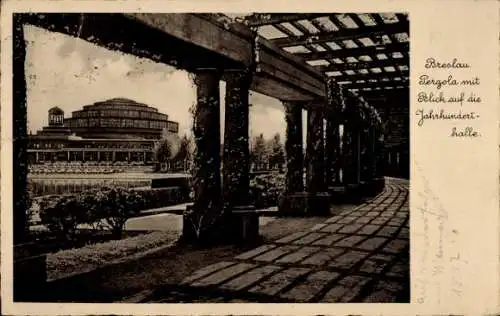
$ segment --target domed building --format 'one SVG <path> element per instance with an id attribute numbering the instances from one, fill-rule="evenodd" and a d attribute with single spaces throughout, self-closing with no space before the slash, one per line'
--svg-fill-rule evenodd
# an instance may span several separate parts
<path id="1" fill-rule="evenodd" d="M 135 138 L 156 139 L 160 138 L 164 130 L 174 133 L 178 133 L 178 123 L 174 122 L 168 120 L 168 115 L 159 113 L 157 109 L 129 99 L 121 98 L 112 99 L 84 106 L 82 110 L 72 111 L 72 117 L 64 120 L 64 125 L 71 129 L 78 136 L 89 138 Z"/>
<path id="2" fill-rule="evenodd" d="M 81 110 L 73 111 L 71 117 L 65 119 L 63 110 L 58 107 L 51 108 L 48 112 L 48 125 L 34 135 L 29 135 L 28 156 L 29 163 L 33 164 L 58 161 L 75 162 L 103 161 L 110 162 L 139 162 L 147 164 L 153 163 L 154 157 L 153 152 L 155 144 L 164 133 L 178 133 L 178 122 L 168 121 L 168 115 L 161 113 L 157 109 L 130 99 L 120 98 L 115 98 L 84 106 Z"/>

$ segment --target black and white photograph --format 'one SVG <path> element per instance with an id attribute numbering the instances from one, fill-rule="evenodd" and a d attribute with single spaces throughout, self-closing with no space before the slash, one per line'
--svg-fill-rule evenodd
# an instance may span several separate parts
<path id="1" fill-rule="evenodd" d="M 410 303 L 410 165 L 410 15 L 406 12 L 231 13 L 96 13 L 18 12 L 12 14 L 12 104 L 13 302 L 102 303 Z"/>

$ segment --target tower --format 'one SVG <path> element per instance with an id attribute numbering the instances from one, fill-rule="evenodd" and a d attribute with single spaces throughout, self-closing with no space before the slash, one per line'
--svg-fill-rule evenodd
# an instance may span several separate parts
<path id="1" fill-rule="evenodd" d="M 48 110 L 48 116 L 49 126 L 63 126 L 64 122 L 64 111 L 58 107 L 57 106 L 52 108 Z"/>

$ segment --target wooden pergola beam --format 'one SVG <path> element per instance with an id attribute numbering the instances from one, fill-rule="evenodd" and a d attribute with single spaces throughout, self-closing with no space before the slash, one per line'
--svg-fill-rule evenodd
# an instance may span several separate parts
<path id="1" fill-rule="evenodd" d="M 300 20 L 309 19 L 325 16 L 328 16 L 328 13 L 255 13 L 249 16 L 248 16 L 243 19 L 243 23 L 250 26 L 254 27 L 275 24 L 287 22 L 291 22 Z"/>
<path id="2" fill-rule="evenodd" d="M 367 88 L 374 90 L 381 88 L 378 90 L 386 90 L 386 87 L 390 87 L 393 89 L 401 89 L 408 88 L 408 81 L 401 83 L 403 82 L 393 81 L 388 81 L 386 82 L 380 82 L 372 83 L 374 82 L 357 83 L 353 83 L 339 84 L 342 88 L 347 89 L 357 89 L 361 90 Z"/>
<path id="3" fill-rule="evenodd" d="M 395 43 L 382 46 L 371 46 L 358 48 L 344 49 L 337 50 L 316 52 L 300 53 L 296 53 L 294 54 L 306 60 L 327 59 L 340 58 L 353 57 L 357 57 L 367 55 L 371 56 L 379 54 L 388 54 L 396 52 L 400 52 L 402 54 L 409 52 L 409 43 Z"/>
<path id="4" fill-rule="evenodd" d="M 386 102 L 388 100 L 396 98 L 400 99 L 405 102 L 409 101 L 410 96 L 409 93 L 409 88 L 407 85 L 406 87 L 387 90 L 386 89 L 382 90 L 368 90 L 370 91 L 364 90 L 358 91 L 358 94 L 361 94 L 366 101 L 370 103 L 382 102 Z"/>
<path id="5" fill-rule="evenodd" d="M 356 70 L 378 68 L 382 68 L 391 66 L 395 67 L 400 66 L 409 66 L 409 58 L 401 58 L 399 59 L 395 59 L 377 60 L 368 62 L 346 63 L 335 64 L 331 64 L 327 66 L 315 66 L 319 71 L 324 72 L 337 71 Z M 398 68 L 395 69 L 398 70 Z"/>
<path id="6" fill-rule="evenodd" d="M 304 45 L 318 43 L 322 43 L 330 41 L 336 41 L 354 39 L 373 36 L 396 33 L 408 32 L 409 28 L 409 24 L 408 21 L 401 22 L 390 24 L 379 24 L 375 26 L 369 26 L 351 29 L 347 28 L 339 29 L 339 30 L 326 33 L 316 34 L 310 34 L 298 36 L 291 36 L 283 38 L 272 39 L 273 44 L 284 47 Z"/>
<path id="7" fill-rule="evenodd" d="M 335 82 L 351 81 L 354 82 L 362 80 L 368 82 L 371 80 L 375 80 L 379 81 L 384 78 L 388 79 L 392 81 L 396 78 L 402 78 L 404 79 L 397 82 L 403 82 L 408 79 L 409 71 L 397 71 L 395 72 L 388 72 L 364 74 L 348 75 L 336 76 L 332 76 Z"/>
<path id="8" fill-rule="evenodd" d="M 348 16 L 360 27 L 364 26 L 365 25 L 363 21 L 360 19 L 359 15 L 354 13 L 351 13 L 346 15 Z"/>

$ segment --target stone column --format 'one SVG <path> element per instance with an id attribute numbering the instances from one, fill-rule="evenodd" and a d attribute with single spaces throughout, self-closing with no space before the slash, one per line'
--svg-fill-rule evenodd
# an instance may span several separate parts
<path id="1" fill-rule="evenodd" d="M 290 194 L 304 191 L 304 179 L 303 172 L 304 166 L 303 143 L 302 112 L 302 108 L 301 104 L 295 103 L 284 103 L 285 109 L 286 131 L 285 150 L 286 154 L 286 168 L 285 191 L 286 194 Z"/>
<path id="2" fill-rule="evenodd" d="M 228 226 L 227 237 L 229 241 L 249 241 L 254 240 L 258 237 L 259 231 L 259 225 L 258 214 L 255 209 L 251 204 L 249 193 L 249 172 L 250 168 L 249 145 L 249 90 L 251 82 L 251 72 L 247 70 L 226 71 L 224 78 L 226 84 L 225 107 L 225 114 L 223 154 L 223 193 L 224 205 L 226 212 L 230 213 Z"/>
<path id="3" fill-rule="evenodd" d="M 361 164 L 362 146 L 361 142 L 362 140 L 361 136 L 362 134 L 362 129 L 358 128 L 356 128 L 356 143 L 355 152 L 357 165 L 356 166 L 356 180 L 358 184 L 360 183 L 361 179 L 361 174 L 362 168 Z"/>
<path id="4" fill-rule="evenodd" d="M 394 164 L 395 166 L 395 154 L 393 150 L 393 147 L 386 147 L 385 149 L 387 153 L 387 160 L 386 164 L 387 166 L 386 171 L 386 175 L 393 177 L 394 177 L 395 169 Z"/>
<path id="5" fill-rule="evenodd" d="M 343 167 L 343 181 L 346 188 L 352 192 L 357 190 L 359 183 L 359 130 L 358 126 L 356 105 L 351 98 L 347 98 L 344 127 L 343 148 Z"/>
<path id="6" fill-rule="evenodd" d="M 374 127 L 371 125 L 365 126 L 365 128 L 361 130 L 361 145 L 362 149 L 361 164 L 361 181 L 363 193 L 370 196 L 374 194 L 376 190 L 374 190 L 375 187 L 374 182 L 375 178 L 374 153 Z"/>
<path id="7" fill-rule="evenodd" d="M 320 110 L 313 109 L 308 110 L 307 131 L 307 142 L 306 153 L 308 162 L 307 167 L 307 185 L 307 191 L 311 193 L 324 192 L 325 188 L 324 147 L 323 130 L 323 115 Z"/>
<path id="8" fill-rule="evenodd" d="M 249 138 L 249 90 L 251 77 L 249 73 L 244 71 L 234 71 L 225 74 L 226 84 L 225 109 L 225 122 L 223 156 L 223 185 L 224 205 L 230 208 L 234 206 L 246 206 L 249 202 Z"/>
<path id="9" fill-rule="evenodd" d="M 116 160 L 116 151 L 113 151 L 112 154 L 112 161 L 115 162 Z"/>
<path id="10" fill-rule="evenodd" d="M 374 171 L 374 188 L 376 193 L 382 191 L 384 186 L 384 168 L 386 164 L 386 157 L 384 151 L 383 135 L 379 127 L 374 127 L 374 166 L 375 164 Z"/>
<path id="11" fill-rule="evenodd" d="M 370 148 L 369 152 L 370 156 L 370 176 L 373 180 L 376 176 L 376 167 L 377 169 L 376 156 L 376 127 L 372 125 L 370 128 Z"/>
<path id="12" fill-rule="evenodd" d="M 327 120 L 326 142 L 325 146 L 328 159 L 328 163 L 326 167 L 327 171 L 327 186 L 334 188 L 341 188 L 340 177 L 340 172 L 342 165 L 340 129 L 340 125 L 343 119 L 343 109 L 345 106 L 342 88 L 332 79 L 328 79 L 326 85 L 326 90 L 327 104 L 330 114 Z"/>
<path id="13" fill-rule="evenodd" d="M 371 157 L 370 153 L 371 147 L 370 127 L 366 126 L 360 129 L 360 180 L 365 183 L 368 183 L 371 179 L 371 161 L 370 157 Z"/>
<path id="14" fill-rule="evenodd" d="M 303 140 L 302 113 L 302 108 L 303 104 L 299 102 L 283 102 L 285 110 L 286 131 L 285 148 L 285 162 L 286 170 L 284 191 L 279 201 L 278 210 L 280 215 L 302 215 L 307 212 L 307 195 L 304 191 L 304 163 Z"/>
<path id="15" fill-rule="evenodd" d="M 325 177 L 325 166 L 324 129 L 324 122 L 323 120 L 325 108 L 312 108 L 308 110 L 307 143 L 306 151 L 307 159 L 306 182 L 306 189 L 308 193 L 308 212 L 312 214 L 329 214 L 329 209 L 330 196 L 327 192 Z M 319 105 L 314 106 L 319 107 Z"/>
<path id="16" fill-rule="evenodd" d="M 328 79 L 326 85 L 326 90 L 327 104 L 329 112 L 327 119 L 325 146 L 326 163 L 326 178 L 328 191 L 332 197 L 331 201 L 334 203 L 343 203 L 344 197 L 345 189 L 340 176 L 343 163 L 343 153 L 341 145 L 342 141 L 340 133 L 340 125 L 344 123 L 343 110 L 345 107 L 345 102 L 342 88 L 332 79 Z"/>
<path id="17" fill-rule="evenodd" d="M 339 118 L 334 116 L 335 115 L 330 115 L 327 121 L 325 144 L 326 168 L 326 175 L 327 187 L 332 187 L 340 185 L 340 142 L 340 129 Z"/>
<path id="18" fill-rule="evenodd" d="M 194 193 L 194 202 L 192 208 L 187 210 L 184 216 L 183 239 L 190 242 L 209 242 L 222 239 L 225 234 L 222 228 L 226 226 L 224 213 L 222 208 L 221 197 L 220 152 L 220 104 L 219 83 L 221 75 L 217 69 L 203 69 L 196 72 L 194 76 L 194 82 L 196 86 L 197 102 L 193 112 L 193 134 L 196 146 L 194 157 L 194 168 L 191 180 Z"/>

